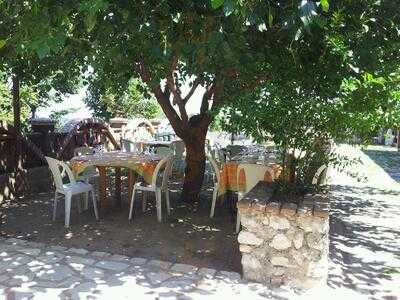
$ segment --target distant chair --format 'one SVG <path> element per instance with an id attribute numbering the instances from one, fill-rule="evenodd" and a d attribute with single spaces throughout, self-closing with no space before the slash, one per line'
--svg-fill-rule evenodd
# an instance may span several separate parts
<path id="1" fill-rule="evenodd" d="M 165 192 L 167 212 L 169 216 L 170 212 L 170 206 L 169 195 L 168 182 L 170 175 L 172 167 L 173 160 L 173 156 L 171 155 L 162 159 L 157 165 L 154 171 L 152 176 L 152 180 L 150 184 L 139 182 L 134 185 L 130 206 L 129 216 L 129 220 L 132 220 L 133 211 L 135 196 L 136 191 L 142 191 L 143 195 L 142 206 L 144 212 L 146 208 L 147 196 L 147 192 L 154 192 L 156 197 L 156 201 L 157 215 L 158 222 L 162 222 L 162 192 Z M 160 185 L 157 179 L 158 179 L 162 171 L 163 171 L 162 179 Z"/>
<path id="2" fill-rule="evenodd" d="M 247 147 L 242 145 L 229 145 L 226 147 L 226 151 L 229 158 L 231 160 L 235 159 L 237 155 L 238 156 L 241 155 L 245 150 L 246 152 Z"/>
<path id="3" fill-rule="evenodd" d="M 69 227 L 70 221 L 70 215 L 72 196 L 79 194 L 85 194 L 87 198 L 90 191 L 91 194 L 96 219 L 98 220 L 98 214 L 97 205 L 94 192 L 94 189 L 92 185 L 86 182 L 78 182 L 76 181 L 72 172 L 68 165 L 64 162 L 49 157 L 45 157 L 48 163 L 50 169 L 53 176 L 54 183 L 56 188 L 55 193 L 53 211 L 53 222 L 56 217 L 57 204 L 57 200 L 58 194 L 64 195 L 65 199 L 65 227 Z M 66 174 L 69 182 L 70 183 L 63 183 L 63 178 Z M 80 205 L 78 205 L 78 209 L 80 210 Z"/>
<path id="4" fill-rule="evenodd" d="M 266 178 L 271 176 L 270 180 L 273 180 L 272 176 L 273 170 L 269 167 L 264 165 L 252 164 L 239 164 L 237 171 L 238 195 L 238 202 L 242 200 L 245 194 L 255 187 L 259 181 L 264 181 Z M 239 211 L 237 211 L 236 233 L 240 231 L 241 217 Z M 240 190 L 239 183 L 241 174 L 245 175 L 245 181 L 244 190 Z"/>
<path id="5" fill-rule="evenodd" d="M 95 166 L 87 166 L 84 171 L 79 174 L 78 174 L 76 179 L 79 181 L 84 181 L 88 183 L 92 182 L 94 185 L 95 183 L 96 178 L 99 178 L 99 174 Z M 74 156 L 89 155 L 93 154 L 94 153 L 94 149 L 90 147 L 82 146 L 84 147 L 78 147 L 74 149 Z M 85 196 L 85 201 L 84 210 L 88 209 L 88 198 L 89 197 Z"/>
<path id="6" fill-rule="evenodd" d="M 321 165 L 323 166 L 319 167 L 314 176 L 312 180 L 312 184 L 315 185 L 325 185 L 327 182 L 327 176 L 328 166 L 326 165 Z"/>
<path id="7" fill-rule="evenodd" d="M 172 155 L 173 155 L 173 149 L 169 148 L 171 147 L 161 146 L 155 146 L 155 151 L 154 149 L 155 154 L 160 155 L 158 156 L 166 157 Z"/>
<path id="8" fill-rule="evenodd" d="M 121 147 L 122 151 L 128 152 L 139 153 L 143 151 L 143 144 L 139 142 L 135 142 L 125 139 L 121 139 Z"/>

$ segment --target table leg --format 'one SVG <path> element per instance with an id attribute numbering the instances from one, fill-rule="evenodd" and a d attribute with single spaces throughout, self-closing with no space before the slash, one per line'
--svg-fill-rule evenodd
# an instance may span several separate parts
<path id="1" fill-rule="evenodd" d="M 100 174 L 99 183 L 99 207 L 103 208 L 107 206 L 106 197 L 107 178 L 106 175 L 106 167 L 102 166 L 98 166 L 99 176 Z"/>
<path id="2" fill-rule="evenodd" d="M 116 207 L 121 207 L 121 169 L 120 167 L 116 167 L 115 170 L 115 191 L 116 203 Z"/>
<path id="3" fill-rule="evenodd" d="M 136 174 L 133 170 L 129 169 L 128 174 L 128 202 L 130 203 L 132 197 L 133 187 L 135 183 L 136 179 Z"/>

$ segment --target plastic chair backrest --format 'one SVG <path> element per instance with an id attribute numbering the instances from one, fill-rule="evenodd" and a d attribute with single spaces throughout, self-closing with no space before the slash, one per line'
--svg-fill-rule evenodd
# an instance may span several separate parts
<path id="1" fill-rule="evenodd" d="M 215 173 L 216 178 L 218 183 L 220 182 L 220 170 L 218 166 L 216 161 L 215 160 L 212 156 L 209 156 L 207 157 L 210 162 L 213 169 Z"/>
<path id="2" fill-rule="evenodd" d="M 143 144 L 139 142 L 135 142 L 125 139 L 121 139 L 121 146 L 122 150 L 128 152 L 132 152 L 136 153 L 137 152 L 141 152 L 143 148 Z"/>
<path id="3" fill-rule="evenodd" d="M 229 158 L 231 159 L 236 156 L 240 154 L 248 148 L 246 146 L 238 145 L 228 145 L 226 148 L 226 149 L 229 154 Z"/>
<path id="4" fill-rule="evenodd" d="M 239 177 L 241 176 L 241 172 L 244 172 L 245 179 L 245 183 L 244 190 L 242 191 L 238 191 L 238 196 L 239 200 L 255 186 L 256 186 L 259 181 L 264 181 L 266 177 L 267 172 L 269 177 L 272 172 L 273 170 L 269 167 L 264 165 L 254 164 L 240 164 L 237 169 L 237 181 L 239 184 Z"/>
<path id="5" fill-rule="evenodd" d="M 74 149 L 74 156 L 78 156 L 83 155 L 91 154 L 93 153 L 93 149 L 89 147 L 78 147 Z"/>
<path id="6" fill-rule="evenodd" d="M 156 146 L 155 149 L 155 153 L 160 156 L 164 156 L 162 157 L 168 156 L 173 154 L 173 150 L 171 148 L 163 146 Z"/>
<path id="7" fill-rule="evenodd" d="M 64 191 L 63 182 L 63 178 L 66 173 L 70 183 L 75 183 L 76 181 L 74 176 L 71 170 L 67 164 L 65 162 L 49 157 L 45 156 L 46 160 L 52 173 L 54 182 L 57 190 L 62 191 Z"/>
<path id="8" fill-rule="evenodd" d="M 154 187 L 157 185 L 157 179 L 159 175 L 159 174 L 164 168 L 164 172 L 162 180 L 162 186 L 167 183 L 166 181 L 168 180 L 172 165 L 172 160 L 173 156 L 172 155 L 168 155 L 168 156 L 163 158 L 157 165 L 153 173 L 151 185 Z"/>
<path id="9" fill-rule="evenodd" d="M 325 176 L 322 181 L 321 183 L 325 184 L 326 176 L 327 175 L 323 173 L 326 172 L 327 168 L 327 165 L 321 165 L 323 166 L 319 167 L 314 176 L 312 180 L 312 184 L 315 185 L 319 184 L 321 176 Z"/>

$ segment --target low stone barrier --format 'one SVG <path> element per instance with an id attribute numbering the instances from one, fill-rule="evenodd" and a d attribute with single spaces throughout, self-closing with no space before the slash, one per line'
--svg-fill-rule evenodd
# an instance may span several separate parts
<path id="1" fill-rule="evenodd" d="M 237 205 L 241 215 L 242 229 L 238 236 L 242 258 L 243 275 L 245 279 L 261 282 L 265 284 L 284 285 L 296 288 L 307 289 L 326 282 L 327 277 L 329 236 L 329 199 L 324 195 L 306 196 L 299 204 L 270 201 L 272 194 L 271 186 L 267 183 L 260 182 L 256 187 L 247 194 Z"/>

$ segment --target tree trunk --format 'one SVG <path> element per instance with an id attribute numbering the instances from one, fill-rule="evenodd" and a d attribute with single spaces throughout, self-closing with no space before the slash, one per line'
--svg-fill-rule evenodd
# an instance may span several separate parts
<path id="1" fill-rule="evenodd" d="M 198 201 L 199 193 L 200 193 L 204 177 L 206 157 L 205 146 L 206 135 L 207 131 L 198 130 L 196 127 L 190 130 L 188 138 L 183 139 L 185 143 L 186 151 L 186 164 L 185 175 L 182 194 L 182 200 L 186 202 L 190 202 L 192 203 Z"/>

